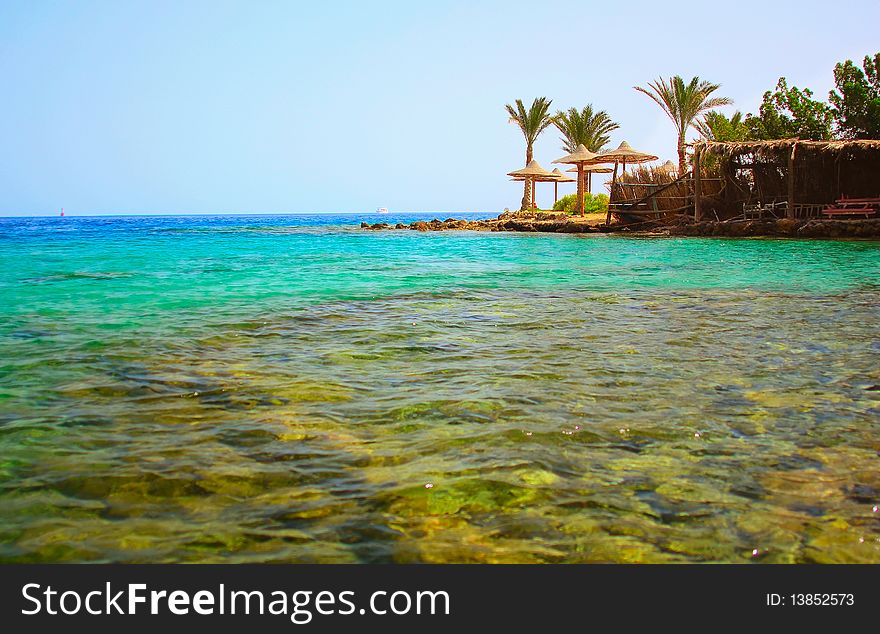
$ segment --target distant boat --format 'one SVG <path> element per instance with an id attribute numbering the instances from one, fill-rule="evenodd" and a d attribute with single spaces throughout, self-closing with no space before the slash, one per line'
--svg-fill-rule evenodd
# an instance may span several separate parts
<path id="1" fill-rule="evenodd" d="M 387 208 L 383 207 L 381 207 L 377 209 L 377 213 L 381 214 L 385 214 L 389 213 Z"/>

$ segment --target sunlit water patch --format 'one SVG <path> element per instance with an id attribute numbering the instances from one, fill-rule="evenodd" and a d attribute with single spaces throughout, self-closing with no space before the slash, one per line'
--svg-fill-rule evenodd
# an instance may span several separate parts
<path id="1" fill-rule="evenodd" d="M 565 562 L 880 562 L 880 244 L 869 242 L 626 239 L 616 237 L 359 231 L 351 217 L 178 218 L 0 220 L 0 561 Z"/>

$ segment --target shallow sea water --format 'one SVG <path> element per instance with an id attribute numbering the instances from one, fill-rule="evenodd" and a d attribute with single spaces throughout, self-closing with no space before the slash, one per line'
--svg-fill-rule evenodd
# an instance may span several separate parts
<path id="1" fill-rule="evenodd" d="M 633 238 L 600 236 L 360 231 L 359 216 L 0 219 L 0 561 L 463 562 L 880 562 L 880 244 L 876 242 Z"/>

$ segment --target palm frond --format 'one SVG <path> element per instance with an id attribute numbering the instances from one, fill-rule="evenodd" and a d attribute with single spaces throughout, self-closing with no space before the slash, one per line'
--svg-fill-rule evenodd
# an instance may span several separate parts
<path id="1" fill-rule="evenodd" d="M 605 111 L 595 112 L 591 103 L 580 110 L 573 108 L 558 112 L 553 118 L 553 123 L 563 135 L 560 139 L 563 149 L 570 153 L 574 152 L 581 143 L 591 151 L 597 152 L 610 141 L 608 134 L 619 127 L 618 123 L 613 122 Z"/>

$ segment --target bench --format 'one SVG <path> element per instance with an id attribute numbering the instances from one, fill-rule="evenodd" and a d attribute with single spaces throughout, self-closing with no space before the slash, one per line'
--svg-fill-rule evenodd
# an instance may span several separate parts
<path id="1" fill-rule="evenodd" d="M 831 217 L 836 216 L 862 216 L 868 218 L 877 214 L 877 210 L 867 206 L 865 207 L 836 207 L 828 208 L 822 211 L 823 215 Z"/>
<path id="2" fill-rule="evenodd" d="M 866 218 L 876 215 L 880 207 L 880 198 L 840 198 L 823 210 L 822 214 L 827 217 L 846 216 L 862 216 Z"/>

